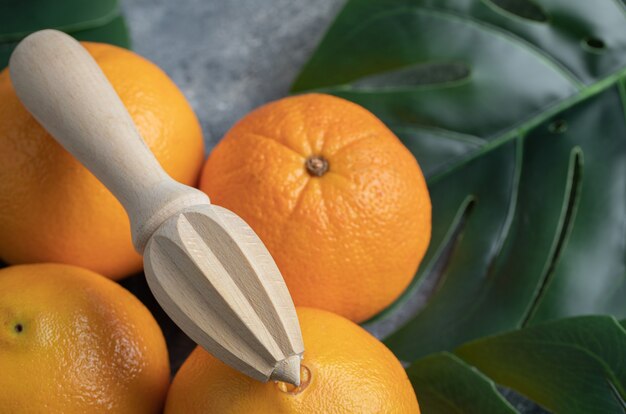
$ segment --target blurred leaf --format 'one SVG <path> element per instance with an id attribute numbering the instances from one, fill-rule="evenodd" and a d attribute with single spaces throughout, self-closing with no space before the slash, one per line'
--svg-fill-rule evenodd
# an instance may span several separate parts
<path id="1" fill-rule="evenodd" d="M 79 40 L 84 41 L 101 42 L 115 45 L 126 48 L 130 48 L 130 42 L 129 33 L 124 18 L 120 15 L 105 25 L 71 33 L 72 36 Z"/>
<path id="2" fill-rule="evenodd" d="M 438 288 L 425 307 L 385 341 L 399 357 L 409 362 L 433 352 L 452 349 L 469 340 L 551 319 L 596 312 L 626 317 L 626 237 L 626 127 L 624 103 L 626 95 L 626 15 L 623 3 L 612 0 L 541 0 L 525 9 L 512 5 L 513 0 L 350 0 L 347 4 L 294 84 L 294 91 L 318 90 L 346 98 L 369 108 L 391 127 L 415 155 L 427 176 L 433 205 L 433 233 L 431 245 L 414 282 L 401 299 L 378 319 L 393 317 L 426 277 L 440 277 Z"/>
<path id="3" fill-rule="evenodd" d="M 88 1 L 80 0 L 31 0 L 27 1 L 19 0 L 1 0 L 0 5 L 0 42 L 15 41 L 32 32 L 47 28 L 53 28 L 69 32 L 83 30 L 104 25 L 110 22 L 120 14 L 118 0 L 92 0 Z"/>
<path id="4" fill-rule="evenodd" d="M 0 70 L 6 66 L 11 53 L 19 41 L 28 34 L 41 29 L 50 28 L 65 31 L 80 40 L 96 41 L 113 44 L 123 47 L 130 47 L 129 34 L 119 7 L 118 0 L 53 0 L 0 0 Z"/>
<path id="5" fill-rule="evenodd" d="M 475 369 L 452 354 L 444 352 L 428 356 L 415 362 L 406 370 L 415 390 L 422 414 L 456 414 L 460 413 L 469 414 L 512 414 L 517 413 L 503 397 L 497 391 L 493 382 Z"/>
<path id="6" fill-rule="evenodd" d="M 626 413 L 626 331 L 613 317 L 599 316 L 584 316 L 540 324 L 520 330 L 478 340 L 464 345 L 456 350 L 456 354 L 499 383 L 516 390 L 555 413 L 580 414 Z"/>

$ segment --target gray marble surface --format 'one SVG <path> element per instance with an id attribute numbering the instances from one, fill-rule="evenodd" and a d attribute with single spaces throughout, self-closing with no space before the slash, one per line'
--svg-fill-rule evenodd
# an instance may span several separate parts
<path id="1" fill-rule="evenodd" d="M 285 96 L 300 67 L 304 64 L 328 26 L 343 4 L 344 0 L 166 0 L 122 0 L 122 5 L 131 33 L 133 49 L 163 68 L 181 89 L 192 105 L 201 121 L 208 151 L 234 123 L 252 109 L 264 103 Z"/>

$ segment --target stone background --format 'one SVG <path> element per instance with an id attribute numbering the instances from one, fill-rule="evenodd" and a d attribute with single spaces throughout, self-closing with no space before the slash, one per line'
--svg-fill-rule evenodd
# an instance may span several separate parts
<path id="1" fill-rule="evenodd" d="M 288 94 L 289 87 L 330 23 L 343 4 L 344 0 L 166 0 L 121 0 L 131 35 L 133 49 L 164 69 L 188 98 L 201 121 L 208 151 L 235 122 L 255 107 Z"/>

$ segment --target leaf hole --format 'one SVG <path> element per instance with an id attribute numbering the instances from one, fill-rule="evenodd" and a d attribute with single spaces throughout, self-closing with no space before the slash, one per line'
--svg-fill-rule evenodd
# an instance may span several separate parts
<path id="1" fill-rule="evenodd" d="M 569 235 L 572 230 L 582 190 L 583 162 L 583 152 L 578 146 L 572 150 L 570 157 L 570 162 L 564 200 L 562 218 L 556 229 L 555 240 L 555 246 L 549 259 L 549 265 L 547 270 L 542 276 L 540 286 L 524 319 L 522 325 L 523 327 L 529 324 L 540 305 L 548 286 L 551 282 L 562 252 L 566 246 Z"/>
<path id="2" fill-rule="evenodd" d="M 358 79 L 351 83 L 352 88 L 356 90 L 392 90 L 418 86 L 448 84 L 452 82 L 459 82 L 469 78 L 471 74 L 471 69 L 469 65 L 463 62 L 427 62 L 396 69 Z"/>
<path id="3" fill-rule="evenodd" d="M 457 214 L 456 225 L 451 234 L 439 257 L 435 263 L 432 270 L 433 274 L 437 275 L 434 280 L 427 297 L 431 298 L 441 287 L 445 280 L 445 275 L 459 244 L 461 241 L 469 218 L 474 210 L 478 201 L 477 196 L 473 195 L 468 197 L 464 200 L 464 204 L 460 209 L 460 216 Z"/>
<path id="4" fill-rule="evenodd" d="M 523 19 L 544 23 L 549 21 L 549 16 L 541 7 L 532 1 L 528 0 L 483 0 L 488 4 L 492 5 L 496 11 L 503 11 L 508 14 L 512 14 Z"/>
<path id="5" fill-rule="evenodd" d="M 551 133 L 556 134 L 562 134 L 566 132 L 568 128 L 568 125 L 566 121 L 562 119 L 556 119 L 549 124 L 548 129 Z"/>
<path id="6" fill-rule="evenodd" d="M 424 308 L 445 282 L 446 272 L 461 241 L 468 221 L 477 202 L 476 195 L 468 195 L 461 203 L 446 235 L 438 248 L 431 244 L 430 248 L 437 248 L 436 257 L 424 270 L 422 276 L 416 275 L 415 279 L 400 299 L 396 300 L 392 306 L 383 311 L 383 319 L 394 323 L 380 325 L 381 320 L 378 316 L 372 320 L 366 321 L 363 325 L 366 329 L 375 331 L 377 337 L 387 338 L 395 332 L 398 327 L 408 323 L 410 319 Z M 411 365 L 411 361 L 399 359 L 405 368 Z M 395 308 L 402 306 L 402 312 L 396 312 Z"/>
<path id="7" fill-rule="evenodd" d="M 585 37 L 582 42 L 583 48 L 587 49 L 589 51 L 597 53 L 601 53 L 605 51 L 606 46 L 605 42 L 601 39 L 594 37 Z"/>

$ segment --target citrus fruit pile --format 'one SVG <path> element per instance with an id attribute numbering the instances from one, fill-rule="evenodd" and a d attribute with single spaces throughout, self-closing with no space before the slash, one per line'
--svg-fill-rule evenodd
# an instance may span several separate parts
<path id="1" fill-rule="evenodd" d="M 23 413 L 35 412 L 200 413 L 419 413 L 418 402 L 402 365 L 385 346 L 355 323 L 371 318 L 395 300 L 410 283 L 430 242 L 431 205 L 425 181 L 417 162 L 394 134 L 368 110 L 342 99 L 322 94 L 294 96 L 268 104 L 243 117 L 214 149 L 205 164 L 200 124 L 186 99 L 164 72 L 133 52 L 105 44 L 83 43 L 114 87 L 158 161 L 174 179 L 204 190 L 214 203 L 236 212 L 258 233 L 280 268 L 296 305 L 305 347 L 301 370 L 302 384 L 297 387 L 279 382 L 259 383 L 242 375 L 197 347 L 170 383 L 168 354 L 163 334 L 147 308 L 129 292 L 114 282 L 141 270 L 141 258 L 132 248 L 129 221 L 120 204 L 90 173 L 47 134 L 18 101 L 7 69 L 0 73 L 0 257 L 10 265 L 0 271 L 0 412 Z"/>

